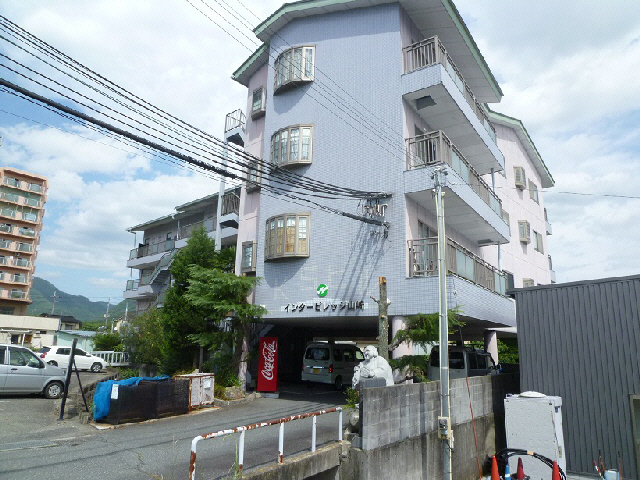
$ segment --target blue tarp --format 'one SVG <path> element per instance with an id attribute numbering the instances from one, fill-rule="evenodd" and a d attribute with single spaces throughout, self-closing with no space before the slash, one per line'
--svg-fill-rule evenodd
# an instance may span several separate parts
<path id="1" fill-rule="evenodd" d="M 160 375 L 162 376 L 150 377 L 133 377 L 122 380 L 109 380 L 98 383 L 95 391 L 93 402 L 93 416 L 94 420 L 99 420 L 104 418 L 110 413 L 110 404 L 112 387 L 114 384 L 128 386 L 138 385 L 140 381 L 158 381 L 170 379 L 170 377 L 166 375 Z"/>

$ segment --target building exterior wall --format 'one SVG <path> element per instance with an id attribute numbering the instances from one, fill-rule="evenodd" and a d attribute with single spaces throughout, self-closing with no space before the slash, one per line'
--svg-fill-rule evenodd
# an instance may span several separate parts
<path id="1" fill-rule="evenodd" d="M 60 321 L 59 317 L 51 318 L 35 316 L 17 315 L 0 315 L 0 343 L 13 343 L 12 338 L 16 339 L 18 343 L 27 345 L 37 349 L 43 345 L 54 345 L 56 331 L 60 329 Z"/>
<path id="2" fill-rule="evenodd" d="M 505 171 L 493 174 L 495 189 L 502 201 L 502 207 L 509 215 L 511 242 L 501 245 L 501 268 L 513 274 L 515 288 L 523 287 L 523 278 L 530 278 L 538 285 L 550 284 L 551 280 L 546 226 L 544 212 L 544 202 L 541 177 L 526 152 L 514 129 L 501 125 L 495 125 L 497 143 L 505 157 Z M 528 185 L 523 189 L 516 189 L 514 167 L 524 167 L 527 182 L 532 181 L 537 186 L 538 194 L 537 204 L 531 197 Z M 520 241 L 518 226 L 518 220 L 528 220 L 531 227 L 531 243 L 527 244 Z M 483 247 L 483 258 L 494 264 L 498 263 L 498 246 Z M 536 250 L 535 232 L 542 234 L 543 246 L 542 252 Z M 492 181 L 491 176 L 484 176 L 488 183 Z"/>
<path id="3" fill-rule="evenodd" d="M 531 390 L 562 397 L 564 436 L 566 440 L 567 470 L 574 472 L 592 473 L 595 454 L 601 450 L 606 463 L 616 465 L 619 450 L 623 460 L 623 472 L 633 478 L 637 471 L 635 445 L 632 429 L 632 414 L 631 395 L 640 395 L 640 276 L 627 277 L 580 282 L 513 290 L 517 307 L 518 340 L 522 391 Z"/>
<path id="4" fill-rule="evenodd" d="M 296 173 L 327 182 L 364 190 L 384 189 L 395 194 L 388 202 L 387 216 L 399 220 L 389 232 L 389 238 L 384 239 L 379 228 L 306 206 L 295 205 L 287 199 L 275 199 L 261 194 L 256 274 L 265 280 L 257 289 L 255 301 L 265 305 L 270 314 L 266 318 L 290 316 L 281 309 L 287 304 L 316 298 L 316 286 L 325 283 L 329 289 L 327 298 L 342 301 L 366 301 L 364 310 L 349 311 L 350 315 L 377 316 L 377 305 L 369 300 L 369 296 L 378 294 L 378 276 L 384 275 L 390 278 L 405 278 L 404 198 L 402 194 L 402 163 L 401 147 L 402 103 L 400 91 L 400 74 L 402 70 L 401 40 L 399 35 L 400 9 L 397 4 L 300 19 L 289 23 L 272 40 L 270 47 L 273 59 L 287 45 L 316 45 L 316 81 L 273 96 L 274 68 L 269 68 L 264 150 L 268 160 L 271 136 L 276 130 L 290 125 L 313 124 L 313 159 L 311 165 L 294 167 Z M 264 231 L 266 219 L 278 214 L 310 212 L 309 241 L 310 257 L 264 262 Z M 398 132 L 395 142 L 377 138 L 378 134 L 367 131 L 367 127 L 333 106 L 329 111 L 316 102 L 332 105 L 326 100 L 327 76 L 349 93 L 348 101 L 359 110 L 356 102 L 366 106 L 381 123 L 397 126 Z M 358 203 L 347 199 L 322 202 L 342 211 L 354 213 Z M 400 286 L 397 282 L 389 282 L 389 294 L 399 299 Z M 384 186 L 378 179 L 385 178 Z"/>
<path id="5" fill-rule="evenodd" d="M 26 315 L 27 306 L 31 303 L 29 295 L 31 289 L 42 225 L 42 218 L 45 212 L 44 205 L 46 203 L 47 181 L 45 177 L 12 168 L 0 168 L 0 313 L 20 315 Z"/>

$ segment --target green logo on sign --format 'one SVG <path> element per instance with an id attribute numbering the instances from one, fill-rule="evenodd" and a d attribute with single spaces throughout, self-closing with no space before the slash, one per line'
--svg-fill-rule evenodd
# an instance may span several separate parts
<path id="1" fill-rule="evenodd" d="M 327 295 L 328 291 L 328 287 L 324 284 L 320 284 L 317 288 L 316 291 L 318 296 L 320 297 L 324 297 Z"/>

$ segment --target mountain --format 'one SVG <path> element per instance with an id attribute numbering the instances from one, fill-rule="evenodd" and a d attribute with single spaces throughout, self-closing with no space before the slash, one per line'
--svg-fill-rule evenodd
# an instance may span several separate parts
<path id="1" fill-rule="evenodd" d="M 33 277 L 33 283 L 30 293 L 32 303 L 27 310 L 27 314 L 36 316 L 42 313 L 50 314 L 54 305 L 53 300 L 54 292 L 57 298 L 55 303 L 54 314 L 70 315 L 83 322 L 104 322 L 104 316 L 107 310 L 107 302 L 93 302 L 84 296 L 68 294 L 55 287 L 53 284 L 39 277 Z M 121 318 L 124 314 L 127 302 L 129 306 L 129 311 L 135 311 L 135 302 L 132 300 L 124 300 L 118 304 L 109 306 L 109 318 L 114 319 Z"/>

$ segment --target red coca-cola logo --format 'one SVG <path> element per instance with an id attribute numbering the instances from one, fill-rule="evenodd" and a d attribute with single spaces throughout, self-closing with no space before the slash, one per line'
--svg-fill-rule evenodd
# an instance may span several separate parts
<path id="1" fill-rule="evenodd" d="M 270 342 L 264 342 L 262 350 L 263 360 L 263 368 L 261 372 L 262 376 L 267 380 L 272 380 L 274 377 L 275 359 L 277 348 L 277 340 Z"/>

